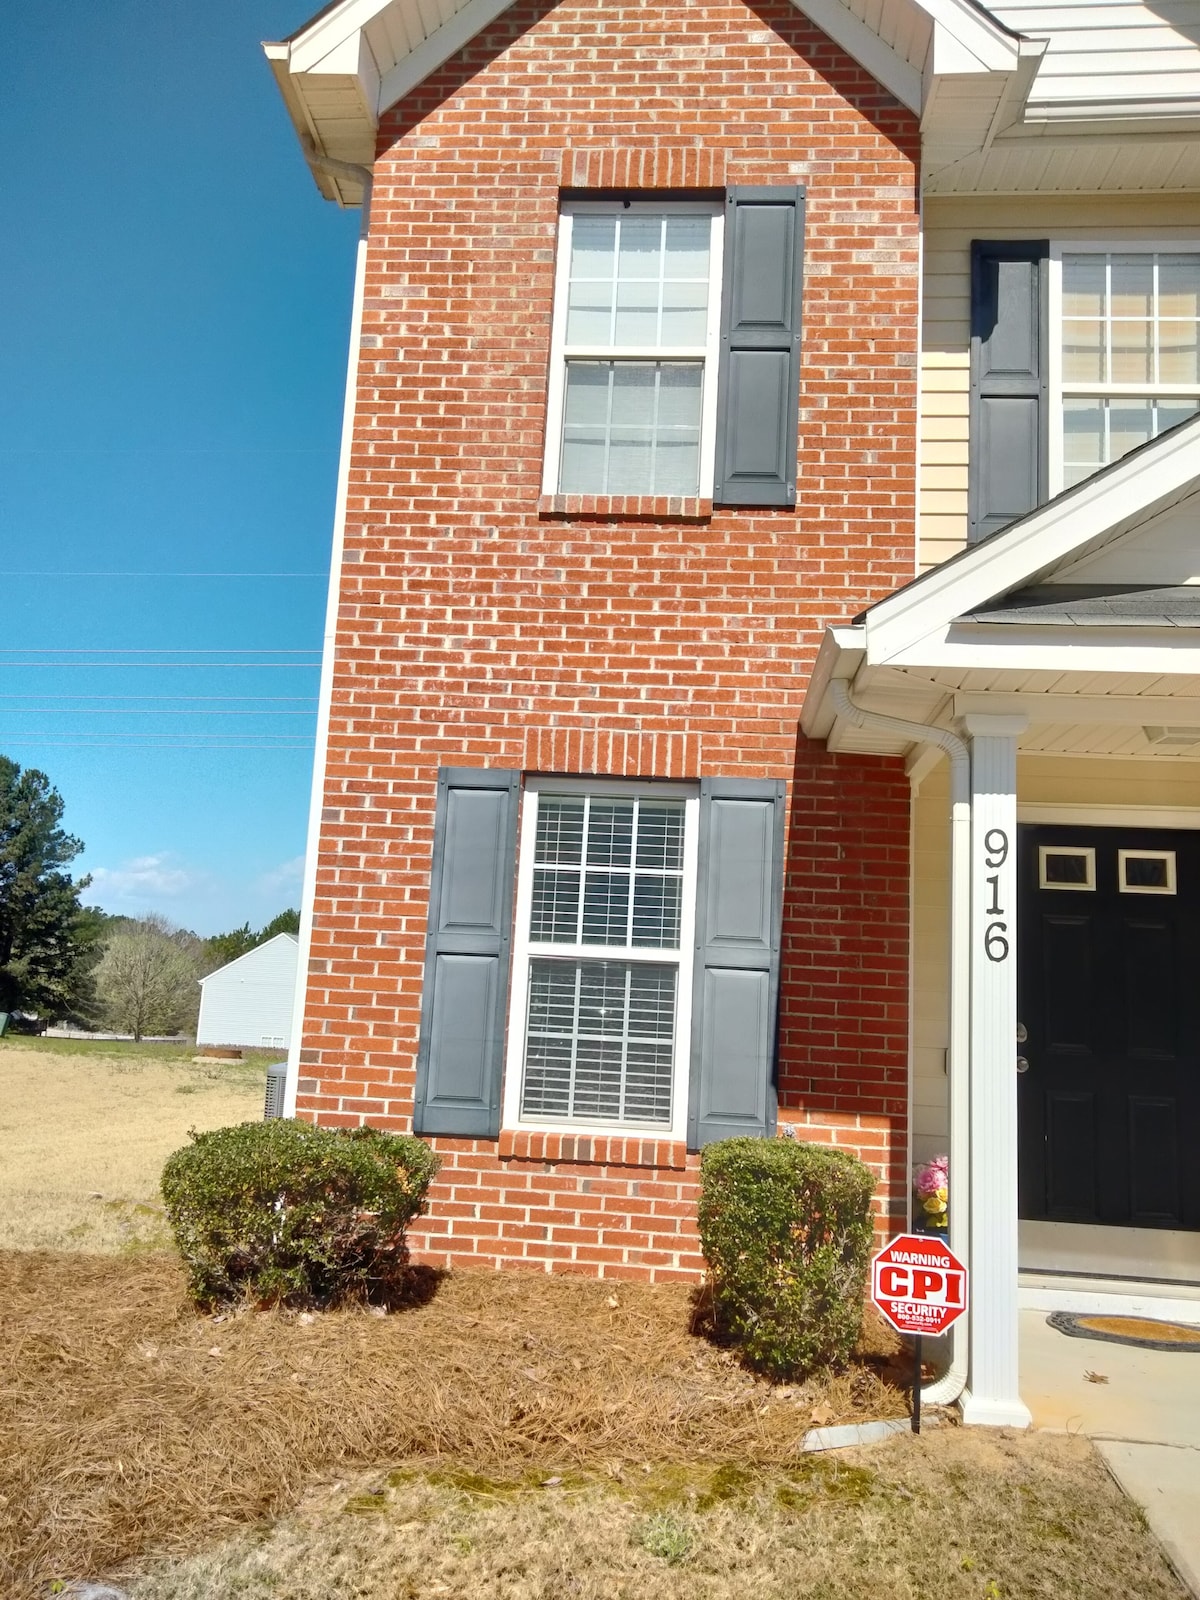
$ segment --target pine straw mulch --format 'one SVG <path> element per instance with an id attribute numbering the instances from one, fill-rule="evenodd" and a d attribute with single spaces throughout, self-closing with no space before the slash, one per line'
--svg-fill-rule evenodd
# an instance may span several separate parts
<path id="1" fill-rule="evenodd" d="M 0 1254 L 0 1590 L 7 1600 L 43 1595 L 52 1581 L 114 1571 L 151 1552 L 182 1554 L 297 1504 L 314 1475 L 379 1463 L 465 1461 L 482 1473 L 562 1468 L 611 1470 L 620 1463 L 789 1462 L 811 1424 L 904 1415 L 903 1373 L 889 1363 L 897 1345 L 881 1326 L 867 1327 L 860 1355 L 845 1374 L 797 1388 L 775 1387 L 742 1371 L 734 1356 L 695 1333 L 694 1291 L 524 1273 L 414 1272 L 412 1303 L 387 1315 L 356 1309 L 312 1316 L 246 1311 L 220 1318 L 198 1316 L 187 1304 L 177 1260 L 167 1254 L 124 1259 L 15 1251 Z"/>

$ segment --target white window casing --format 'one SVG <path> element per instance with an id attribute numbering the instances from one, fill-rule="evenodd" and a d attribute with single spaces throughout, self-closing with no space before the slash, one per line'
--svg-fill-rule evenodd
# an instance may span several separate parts
<path id="1" fill-rule="evenodd" d="M 505 1127 L 681 1140 L 686 1136 L 697 874 L 698 790 L 683 784 L 536 777 L 527 780 L 520 828 L 515 926 L 502 1120 Z M 581 831 L 578 868 L 547 853 L 535 896 L 540 813 L 556 798 L 582 801 L 591 838 L 593 801 L 602 824 L 604 802 L 636 803 L 628 862 L 586 859 Z M 653 894 L 639 935 L 634 878 L 647 890 L 656 877 L 679 883 L 678 944 L 647 943 L 654 916 Z M 678 866 L 648 867 L 637 858 L 643 809 L 658 809 L 665 831 L 682 806 L 683 836 Z M 607 880 L 621 905 L 620 878 L 627 879 L 627 899 L 620 915 L 629 942 L 615 943 L 617 924 L 602 921 Z M 668 1087 L 663 1066 L 662 1002 L 674 984 Z M 584 1024 L 585 1011 L 601 1015 L 614 1001 L 619 1013 L 608 1027 Z M 606 1058 L 602 1090 L 597 1059 Z M 640 1028 L 631 1018 L 636 1010 L 646 1025 Z M 668 907 L 660 927 L 673 920 Z M 674 899 L 664 886 L 663 905 Z"/>
<path id="2" fill-rule="evenodd" d="M 562 494 L 712 496 L 714 475 L 724 218 L 723 206 L 714 202 L 579 202 L 565 202 L 560 210 L 542 494 Z M 707 223 L 707 271 L 680 265 L 687 253 L 684 229 L 676 224 L 689 217 Z M 693 408 L 700 428 L 694 468 L 685 481 L 669 472 L 670 444 L 687 449 Z M 586 482 L 579 477 L 583 449 L 570 450 L 571 444 L 593 446 L 594 470 Z M 634 446 L 640 443 L 649 474 L 640 481 L 631 471 Z M 574 423 L 568 408 L 568 367 L 575 382 Z M 595 238 L 584 241 L 584 229 L 595 219 L 605 219 L 608 229 L 591 228 Z M 692 405 L 692 368 L 698 376 L 699 404 Z M 681 276 L 668 271 L 673 247 Z M 564 440 L 567 426 L 576 428 L 576 440 Z M 611 272 L 601 270 L 605 253 L 611 258 Z M 653 245 L 653 223 L 659 224 L 659 245 Z M 623 465 L 618 452 L 627 445 L 629 461 Z M 585 298 L 584 284 L 592 287 L 591 305 Z"/>

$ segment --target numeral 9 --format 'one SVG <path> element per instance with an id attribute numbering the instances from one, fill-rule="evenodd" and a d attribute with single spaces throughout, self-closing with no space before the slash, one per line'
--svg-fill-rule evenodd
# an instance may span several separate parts
<path id="1" fill-rule="evenodd" d="M 995 869 L 1003 865 L 1007 857 L 1009 846 L 1008 836 L 1005 831 L 999 828 L 991 828 L 984 837 L 985 858 L 987 867 Z"/>

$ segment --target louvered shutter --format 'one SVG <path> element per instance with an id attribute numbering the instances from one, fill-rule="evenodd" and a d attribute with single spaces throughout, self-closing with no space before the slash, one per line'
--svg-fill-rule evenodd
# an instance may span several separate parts
<path id="1" fill-rule="evenodd" d="M 442 768 L 439 773 L 413 1130 L 419 1133 L 485 1137 L 498 1135 L 516 850 L 519 773 L 489 769 Z"/>
<path id="2" fill-rule="evenodd" d="M 1047 390 L 1046 270 L 1048 243 L 1044 241 L 974 241 L 972 245 L 969 488 L 971 541 L 982 539 L 1045 502 L 1048 491 L 1047 452 L 1048 411 Z"/>
<path id="3" fill-rule="evenodd" d="M 688 1130 L 688 1148 L 697 1149 L 714 1140 L 740 1135 L 768 1135 L 774 1131 L 776 1116 L 774 1069 L 781 938 L 785 785 L 778 781 L 711 778 L 701 781 L 695 968 Z"/>
<path id="4" fill-rule="evenodd" d="M 799 393 L 803 259 L 804 189 L 796 187 L 740 187 L 727 190 L 714 502 L 722 505 L 794 507 L 796 498 L 798 397 Z"/>

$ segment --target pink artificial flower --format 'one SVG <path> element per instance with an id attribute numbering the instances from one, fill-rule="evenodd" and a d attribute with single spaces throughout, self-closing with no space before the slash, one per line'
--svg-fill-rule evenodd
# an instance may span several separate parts
<path id="1" fill-rule="evenodd" d="M 917 1170 L 915 1185 L 918 1194 L 924 1196 L 933 1194 L 940 1190 L 949 1190 L 948 1168 L 949 1164 L 948 1157 L 943 1155 L 935 1158 Z"/>

